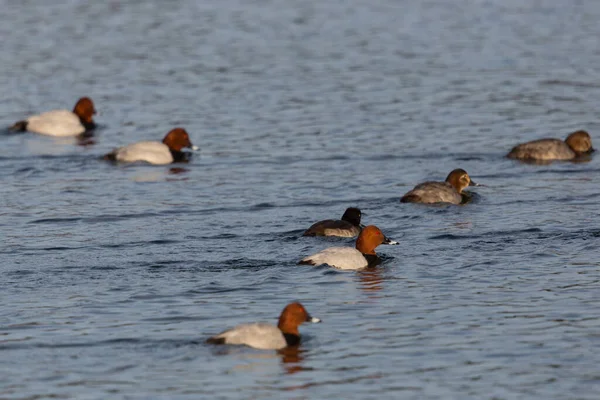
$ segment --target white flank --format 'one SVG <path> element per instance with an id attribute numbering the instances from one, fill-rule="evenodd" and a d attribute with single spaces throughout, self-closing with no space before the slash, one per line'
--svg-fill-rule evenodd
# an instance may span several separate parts
<path id="1" fill-rule="evenodd" d="M 144 161 L 153 164 L 169 164 L 174 161 L 171 153 L 167 145 L 163 144 L 162 142 L 152 141 L 145 141 L 136 143 L 119 148 L 114 151 L 115 156 L 117 161 L 126 162 Z"/>
<path id="2" fill-rule="evenodd" d="M 78 116 L 69 110 L 54 110 L 38 115 L 32 116 L 27 119 L 27 131 L 50 136 L 61 137 L 77 136 L 85 131 L 85 127 L 82 125 Z"/>
<path id="3" fill-rule="evenodd" d="M 303 262 L 310 262 L 316 265 L 326 264 L 336 268 L 352 270 L 361 269 L 368 266 L 368 262 L 361 252 L 353 248 L 347 247 L 332 247 L 302 259 Z"/>

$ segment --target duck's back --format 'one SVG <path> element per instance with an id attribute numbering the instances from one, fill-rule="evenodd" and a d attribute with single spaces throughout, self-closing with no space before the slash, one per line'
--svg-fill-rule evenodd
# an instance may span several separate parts
<path id="1" fill-rule="evenodd" d="M 259 349 L 282 349 L 288 345 L 282 332 L 278 327 L 267 323 L 252 323 L 239 325 L 229 330 L 216 335 L 209 339 L 210 342 L 217 343 L 221 343 L 237 345 L 245 345 Z"/>
<path id="2" fill-rule="evenodd" d="M 575 158 L 576 154 L 569 147 L 564 141 L 557 139 L 541 139 L 517 145 L 508 153 L 507 157 L 512 159 L 533 160 L 569 160 Z"/>
<path id="3" fill-rule="evenodd" d="M 169 164 L 173 162 L 173 157 L 168 147 L 163 143 L 155 141 L 145 141 L 136 143 L 115 149 L 111 154 L 116 161 L 129 162 L 144 161 L 153 164 Z"/>
<path id="4" fill-rule="evenodd" d="M 325 264 L 341 269 L 361 269 L 368 266 L 368 261 L 362 253 L 354 248 L 346 247 L 331 247 L 323 250 L 315 254 L 306 257 L 300 261 L 300 264 L 318 265 Z"/>
<path id="5" fill-rule="evenodd" d="M 78 116 L 69 110 L 55 110 L 29 117 L 26 121 L 27 123 L 26 128 L 28 131 L 45 135 L 61 137 L 76 136 L 86 131 L 85 128 L 82 124 Z"/>
<path id="6" fill-rule="evenodd" d="M 461 204 L 462 200 L 462 196 L 457 192 L 455 188 L 446 182 L 425 182 L 418 185 L 413 189 L 407 193 L 401 198 L 401 202 L 406 203 L 423 203 L 427 204 L 444 203 Z"/>
<path id="7" fill-rule="evenodd" d="M 323 220 L 314 224 L 303 233 L 303 236 L 327 236 L 350 237 L 356 237 L 360 232 L 360 228 L 351 224 L 352 223 L 342 220 Z"/>

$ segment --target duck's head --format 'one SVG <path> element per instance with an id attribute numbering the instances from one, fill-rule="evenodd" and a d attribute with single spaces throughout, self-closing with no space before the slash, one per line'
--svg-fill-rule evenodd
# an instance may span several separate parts
<path id="1" fill-rule="evenodd" d="M 93 124 L 93 116 L 96 112 L 93 101 L 87 97 L 81 97 L 77 102 L 72 112 L 77 115 L 83 123 L 88 125 Z"/>
<path id="2" fill-rule="evenodd" d="M 461 193 L 466 187 L 471 186 L 478 186 L 478 184 L 472 181 L 470 177 L 466 171 L 462 169 L 456 169 L 451 171 L 447 177 L 445 181 L 455 188 L 458 193 Z"/>
<path id="3" fill-rule="evenodd" d="M 284 333 L 288 334 L 299 335 L 298 326 L 305 322 L 317 323 L 322 321 L 320 319 L 312 317 L 306 310 L 303 305 L 298 302 L 294 302 L 287 305 L 282 312 L 279 318 L 278 328 Z"/>
<path id="4" fill-rule="evenodd" d="M 361 213 L 360 209 L 354 207 L 350 207 L 348 208 L 347 208 L 343 215 L 341 219 L 350 223 L 355 226 L 360 226 L 361 220 Z"/>
<path id="5" fill-rule="evenodd" d="M 393 245 L 399 243 L 390 239 L 383 234 L 380 229 L 373 225 L 363 228 L 357 239 L 356 244 L 356 249 L 364 254 L 376 255 L 375 250 L 378 246 L 382 244 L 386 244 Z"/>
<path id="6" fill-rule="evenodd" d="M 590 135 L 584 130 L 580 130 L 570 134 L 565 140 L 565 142 L 572 150 L 578 154 L 584 154 L 593 152 L 596 149 L 593 149 Z"/>
<path id="7" fill-rule="evenodd" d="M 181 152 L 183 148 L 188 148 L 192 150 L 197 150 L 197 147 L 192 144 L 189 137 L 188 133 L 182 128 L 175 128 L 168 132 L 164 138 L 162 142 L 169 147 L 170 151 Z"/>

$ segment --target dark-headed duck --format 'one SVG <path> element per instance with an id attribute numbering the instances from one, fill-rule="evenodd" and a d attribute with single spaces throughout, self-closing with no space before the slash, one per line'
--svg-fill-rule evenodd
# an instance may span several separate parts
<path id="1" fill-rule="evenodd" d="M 192 145 L 187 132 L 181 128 L 176 128 L 167 133 L 162 142 L 154 141 L 144 141 L 117 148 L 103 157 L 107 160 L 122 162 L 132 162 L 143 161 L 152 164 L 169 164 L 175 162 L 186 162 L 188 159 L 188 153 L 181 151 L 185 148 L 197 151 L 198 147 Z"/>
<path id="2" fill-rule="evenodd" d="M 347 247 L 333 247 L 325 249 L 317 253 L 302 259 L 299 264 L 317 265 L 326 264 L 336 268 L 352 270 L 360 269 L 377 265 L 381 262 L 375 251 L 376 247 L 382 244 L 386 244 L 393 245 L 398 243 L 387 238 L 376 226 L 371 225 L 362 229 L 356 241 L 355 248 Z"/>
<path id="3" fill-rule="evenodd" d="M 318 323 L 321 319 L 311 317 L 306 310 L 301 304 L 296 302 L 287 305 L 282 312 L 277 326 L 267 323 L 252 323 L 239 325 L 231 329 L 209 338 L 206 342 L 213 344 L 245 345 L 253 348 L 278 350 L 290 346 L 297 346 L 300 342 L 300 334 L 298 328 L 304 322 Z"/>
<path id="4" fill-rule="evenodd" d="M 360 223 L 361 221 L 361 211 L 357 208 L 351 207 L 346 209 L 341 219 L 342 220 L 325 220 L 317 222 L 307 229 L 303 234 L 303 236 L 327 236 L 350 237 L 355 237 L 360 233 L 361 229 Z"/>
<path id="5" fill-rule="evenodd" d="M 25 120 L 19 121 L 8 129 L 18 131 L 27 131 L 50 136 L 60 137 L 77 136 L 94 129 L 96 125 L 93 120 L 93 116 L 96 112 L 94 105 L 91 99 L 87 97 L 84 97 L 79 99 L 72 111 L 66 110 L 56 110 L 50 111 L 37 115 L 31 116 Z"/>

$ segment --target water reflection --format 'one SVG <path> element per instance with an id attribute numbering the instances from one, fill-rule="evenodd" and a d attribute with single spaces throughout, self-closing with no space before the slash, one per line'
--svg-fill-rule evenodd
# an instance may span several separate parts
<path id="1" fill-rule="evenodd" d="M 306 351 L 300 350 L 298 346 L 293 346 L 277 351 L 281 356 L 283 366 L 287 374 L 294 374 L 298 372 L 307 370 L 308 369 L 301 364 L 304 359 L 303 353 Z"/>
<path id="2" fill-rule="evenodd" d="M 82 135 L 78 137 L 77 136 L 77 140 L 76 145 L 83 147 L 86 147 L 95 145 L 96 143 L 95 137 L 92 135 Z"/>
<path id="3" fill-rule="evenodd" d="M 181 175 L 189 172 L 189 169 L 180 167 L 171 167 L 166 172 L 167 176 L 165 176 L 165 170 L 161 169 L 150 168 L 141 172 L 132 178 L 133 181 L 138 182 L 157 182 L 164 181 L 187 180 L 188 178 Z M 176 175 L 179 177 L 168 177 L 172 175 Z M 144 163 L 139 165 L 145 165 Z"/>
<path id="4" fill-rule="evenodd" d="M 372 294 L 379 291 L 383 289 L 383 284 L 382 269 L 378 267 L 374 268 L 369 268 L 357 271 L 358 276 L 360 281 L 360 289 L 367 293 Z"/>
<path id="5" fill-rule="evenodd" d="M 180 167 L 173 167 L 169 169 L 169 174 L 177 175 L 189 172 L 189 169 Z"/>

